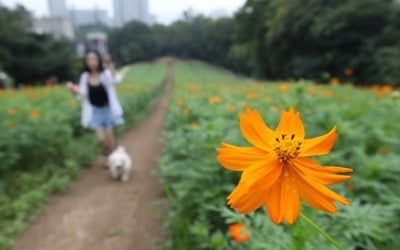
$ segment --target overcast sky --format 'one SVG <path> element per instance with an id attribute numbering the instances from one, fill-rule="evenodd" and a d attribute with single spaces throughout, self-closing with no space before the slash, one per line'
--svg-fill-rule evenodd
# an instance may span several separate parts
<path id="1" fill-rule="evenodd" d="M 226 0 L 222 1 L 214 0 L 149 0 L 150 10 L 151 13 L 156 15 L 158 22 L 169 23 L 179 18 L 183 11 L 192 8 L 197 12 L 201 12 L 207 15 L 214 11 L 220 10 L 224 10 L 229 13 L 232 13 L 245 3 L 245 0 Z M 48 15 L 47 0 L 0 0 L 5 5 L 11 7 L 15 6 L 15 4 L 19 3 L 23 5 L 28 9 L 34 12 L 35 16 L 39 17 Z M 97 5 L 98 9 L 106 9 L 111 17 L 113 13 L 112 2 L 114 0 L 66 0 L 67 7 L 73 7 L 77 9 L 90 9 Z"/>

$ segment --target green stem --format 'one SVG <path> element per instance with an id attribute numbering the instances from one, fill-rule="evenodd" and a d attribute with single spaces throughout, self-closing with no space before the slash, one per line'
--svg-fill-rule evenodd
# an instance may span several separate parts
<path id="1" fill-rule="evenodd" d="M 344 250 L 344 248 L 336 241 L 321 228 L 316 224 L 309 218 L 303 214 L 301 213 L 300 212 L 300 216 L 310 225 L 315 229 L 329 241 L 334 245 L 335 245 L 336 248 L 340 250 Z"/>

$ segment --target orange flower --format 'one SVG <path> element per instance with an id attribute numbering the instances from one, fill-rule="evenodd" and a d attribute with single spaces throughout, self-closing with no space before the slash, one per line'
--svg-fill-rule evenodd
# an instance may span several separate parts
<path id="1" fill-rule="evenodd" d="M 353 75 L 353 73 L 354 73 L 352 69 L 348 68 L 344 70 L 344 75 L 349 77 Z"/>
<path id="2" fill-rule="evenodd" d="M 316 88 L 314 87 L 309 87 L 308 90 L 309 95 L 313 96 L 313 94 L 314 96 L 316 92 Z"/>
<path id="3" fill-rule="evenodd" d="M 189 113 L 191 111 L 187 108 L 186 107 L 183 111 L 183 113 L 186 117 Z"/>
<path id="4" fill-rule="evenodd" d="M 330 83 L 333 85 L 339 85 L 340 83 L 340 82 L 339 78 L 333 77 L 335 78 L 331 78 L 330 81 Z"/>
<path id="5" fill-rule="evenodd" d="M 8 111 L 8 114 L 10 115 L 14 115 L 18 112 L 17 111 L 15 108 L 10 108 Z"/>
<path id="6" fill-rule="evenodd" d="M 328 90 L 324 92 L 323 91 L 323 95 L 326 97 L 331 97 L 335 94 L 334 93 L 332 90 Z"/>
<path id="7" fill-rule="evenodd" d="M 38 118 L 40 114 L 39 111 L 35 110 L 31 110 L 30 115 L 30 117 L 34 118 Z"/>
<path id="8" fill-rule="evenodd" d="M 232 104 L 227 104 L 227 109 L 232 112 L 234 112 L 236 109 L 236 107 Z"/>
<path id="9" fill-rule="evenodd" d="M 380 154 L 386 155 L 387 154 L 390 152 L 390 149 L 386 147 L 380 147 L 378 150 Z"/>
<path id="10" fill-rule="evenodd" d="M 250 100 L 253 99 L 257 99 L 261 96 L 257 93 L 253 92 L 247 92 L 245 95 L 246 98 Z"/>
<path id="11" fill-rule="evenodd" d="M 197 122 L 193 122 L 192 121 L 191 126 L 193 129 L 197 129 L 199 127 L 199 123 Z"/>
<path id="12" fill-rule="evenodd" d="M 326 187 L 328 185 L 339 183 L 350 178 L 350 176 L 336 174 L 353 172 L 351 168 L 329 166 L 325 167 L 321 166 L 315 161 L 308 158 L 309 156 L 322 155 L 329 153 L 337 137 L 335 126 L 328 134 L 306 140 L 303 123 L 300 118 L 300 114 L 295 112 L 293 106 L 287 111 L 282 111 L 281 119 L 275 131 L 265 125 L 259 111 L 248 108 L 245 113 L 240 114 L 240 128 L 244 137 L 254 146 L 248 147 L 241 147 L 223 143 L 221 148 L 217 149 L 218 154 L 217 158 L 220 164 L 230 170 L 242 172 L 240 182 L 228 197 L 228 204 L 233 208 L 237 209 L 239 213 L 249 213 L 264 205 L 272 221 L 276 224 L 286 221 L 290 224 L 294 223 L 300 214 L 300 199 L 304 200 L 314 208 L 335 214 L 336 208 L 333 202 L 337 201 L 345 205 L 349 204 L 348 200 Z"/>
<path id="13" fill-rule="evenodd" d="M 289 85 L 287 84 L 281 84 L 280 87 L 280 92 L 282 92 L 282 93 L 287 91 L 289 89 Z"/>
<path id="14" fill-rule="evenodd" d="M 213 104 L 217 104 L 221 102 L 221 98 L 217 97 L 218 96 L 214 96 L 209 98 L 209 103 Z"/>
<path id="15" fill-rule="evenodd" d="M 195 84 L 192 83 L 188 85 L 188 88 L 190 92 L 194 93 L 198 91 L 198 86 Z"/>
<path id="16" fill-rule="evenodd" d="M 248 233 L 243 233 L 243 228 L 244 228 L 243 224 L 239 223 L 234 223 L 236 224 L 231 224 L 229 227 L 230 234 L 233 240 L 235 240 L 237 243 L 241 243 L 246 241 L 250 238 L 250 234 Z"/>
<path id="17" fill-rule="evenodd" d="M 181 98 L 177 100 L 176 104 L 179 106 L 183 106 L 184 104 L 184 100 L 185 99 Z"/>

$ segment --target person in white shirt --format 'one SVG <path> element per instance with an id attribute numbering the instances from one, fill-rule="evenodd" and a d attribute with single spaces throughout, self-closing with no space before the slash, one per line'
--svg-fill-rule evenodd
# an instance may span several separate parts
<path id="1" fill-rule="evenodd" d="M 124 123 L 123 116 L 123 111 L 115 90 L 115 84 L 119 83 L 115 71 L 107 68 L 104 68 L 101 56 L 97 51 L 88 51 L 85 56 L 85 69 L 80 78 L 79 86 L 74 85 L 72 82 L 68 82 L 67 86 L 71 91 L 82 99 L 82 109 L 81 122 L 84 127 L 93 129 L 95 132 L 98 140 L 103 147 L 103 154 L 106 156 L 110 154 L 117 146 L 116 140 L 113 131 L 113 127 Z"/>

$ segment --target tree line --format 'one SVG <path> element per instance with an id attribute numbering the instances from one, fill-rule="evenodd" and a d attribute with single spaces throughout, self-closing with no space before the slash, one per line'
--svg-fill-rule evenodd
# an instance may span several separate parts
<path id="1" fill-rule="evenodd" d="M 352 81 L 360 84 L 383 83 L 388 84 L 400 82 L 400 2 L 393 0 L 249 0 L 230 18 L 211 19 L 203 16 L 192 16 L 187 12 L 181 20 L 166 26 L 157 24 L 150 26 L 134 21 L 119 29 L 111 30 L 109 34 L 109 49 L 120 65 L 167 55 L 200 59 L 229 68 L 237 72 L 261 78 L 276 79 L 295 79 L 304 78 L 319 81 L 328 81 L 332 78 L 338 78 L 344 81 Z"/>

